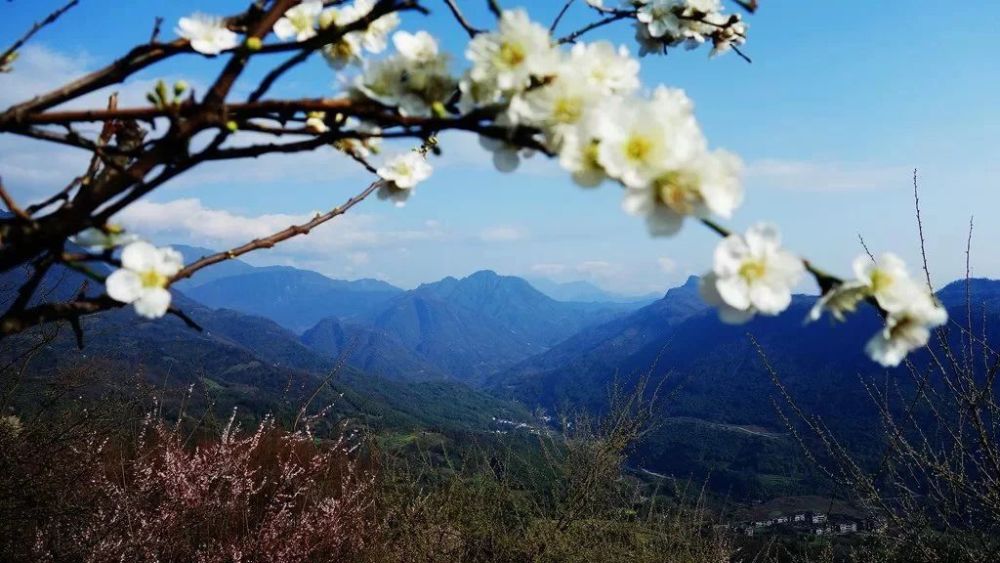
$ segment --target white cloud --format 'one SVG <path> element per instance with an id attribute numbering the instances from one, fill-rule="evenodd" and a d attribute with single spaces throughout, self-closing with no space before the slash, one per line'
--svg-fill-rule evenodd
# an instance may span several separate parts
<path id="1" fill-rule="evenodd" d="M 13 72 L 0 74 L 0 107 L 5 108 L 16 103 L 24 101 L 40 93 L 51 90 L 84 74 L 93 66 L 94 61 L 84 53 L 68 54 L 49 49 L 39 44 L 29 44 L 19 51 L 19 55 L 13 66 Z"/>
<path id="2" fill-rule="evenodd" d="M 347 255 L 348 261 L 355 265 L 364 265 L 370 263 L 370 255 L 366 252 L 358 251 L 356 252 L 352 252 Z"/>
<path id="3" fill-rule="evenodd" d="M 565 264 L 555 263 L 541 263 L 532 265 L 529 269 L 532 273 L 548 277 L 551 276 L 559 276 L 567 271 L 567 267 Z"/>
<path id="4" fill-rule="evenodd" d="M 600 279 L 613 275 L 619 267 L 609 262 L 598 260 L 591 261 L 585 261 L 580 263 L 575 266 L 577 272 L 588 275 L 592 277 Z"/>
<path id="5" fill-rule="evenodd" d="M 522 240 L 527 238 L 527 231 L 521 227 L 506 225 L 499 225 L 482 230 L 477 237 L 484 242 L 513 242 Z"/>
<path id="6" fill-rule="evenodd" d="M 226 248 L 268 235 L 292 225 L 306 222 L 317 213 L 242 215 L 227 210 L 205 207 L 199 199 L 187 198 L 162 203 L 139 201 L 122 212 L 117 219 L 134 232 L 161 242 L 174 242 L 211 247 L 215 249 Z M 398 229 L 385 225 L 380 216 L 349 212 L 314 229 L 310 234 L 293 238 L 275 247 L 274 254 L 295 259 L 317 258 L 341 255 L 347 250 L 354 251 L 346 257 L 354 264 L 361 265 L 367 263 L 368 255 L 360 249 L 382 248 L 417 241 L 439 240 L 446 236 L 445 230 L 439 226 L 435 228 Z"/>
<path id="7" fill-rule="evenodd" d="M 750 162 L 746 169 L 747 182 L 759 187 L 816 192 L 836 192 L 884 189 L 905 184 L 911 171 L 907 167 L 856 163 L 804 161 L 779 159 L 761 159 Z"/>
<path id="8" fill-rule="evenodd" d="M 656 260 L 660 268 L 663 273 L 670 274 L 677 270 L 677 265 L 676 261 L 668 257 L 661 257 Z"/>

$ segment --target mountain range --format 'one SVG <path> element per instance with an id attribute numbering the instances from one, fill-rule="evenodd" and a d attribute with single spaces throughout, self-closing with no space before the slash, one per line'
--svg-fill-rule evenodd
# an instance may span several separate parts
<path id="1" fill-rule="evenodd" d="M 882 326 L 875 312 L 864 310 L 840 325 L 825 320 L 803 324 L 816 297 L 796 295 L 789 310 L 777 317 L 762 317 L 744 326 L 724 325 L 699 297 L 694 276 L 651 303 L 563 302 L 547 296 L 523 279 L 482 271 L 460 279 L 451 277 L 406 291 L 376 280 L 341 281 L 286 266 L 260 268 L 230 260 L 224 273 L 177 287 L 175 302 L 205 329 L 196 333 L 173 317 L 152 322 L 139 319 L 127 308 L 87 318 L 84 322 L 86 348 L 78 352 L 71 331 L 63 330 L 31 361 L 34 381 L 87 368 L 178 388 L 196 387 L 211 405 L 254 412 L 291 411 L 307 397 L 335 406 L 336 414 L 379 428 L 431 428 L 490 433 L 496 430 L 495 417 L 534 423 L 531 410 L 604 412 L 611 387 L 629 387 L 646 375 L 658 392 L 657 425 L 632 460 L 648 471 L 707 480 L 712 488 L 738 497 L 757 498 L 788 492 L 815 492 L 819 482 L 774 407 L 778 388 L 748 334 L 755 338 L 786 389 L 805 411 L 820 417 L 864 458 L 880 451 L 871 429 L 879 420 L 861 381 L 891 378 L 904 394 L 911 379 L 898 370 L 884 371 L 863 355 L 864 342 Z M 968 295 L 973 318 L 988 320 L 982 334 L 994 341 L 1000 334 L 994 320 L 1000 307 L 1000 281 L 973 280 L 948 285 L 937 294 L 955 319 L 966 319 Z M 54 268 L 45 282 L 50 299 L 68 299 L 82 284 L 80 273 Z M 7 361 L 52 333 L 46 328 L 3 340 Z M 22 280 L 17 271 L 0 276 L 0 288 L 16 288 Z M 184 248 L 187 261 L 210 251 Z"/>

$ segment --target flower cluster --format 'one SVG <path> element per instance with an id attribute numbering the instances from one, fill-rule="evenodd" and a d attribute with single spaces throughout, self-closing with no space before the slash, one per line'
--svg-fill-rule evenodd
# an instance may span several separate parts
<path id="1" fill-rule="evenodd" d="M 385 15 L 372 22 L 363 30 L 355 31 L 345 34 L 337 41 L 324 46 L 322 52 L 330 66 L 340 70 L 349 64 L 361 64 L 363 51 L 379 54 L 386 49 L 388 34 L 400 24 L 399 15 L 393 12 Z M 315 23 L 321 29 L 326 29 L 332 26 L 343 27 L 354 23 L 368 15 L 375 6 L 377 0 L 357 0 L 351 5 L 337 8 L 333 7 L 321 11 L 316 18 Z"/>
<path id="2" fill-rule="evenodd" d="M 360 95 L 397 109 L 401 115 L 426 117 L 444 113 L 444 105 L 457 89 L 457 82 L 448 72 L 448 56 L 439 52 L 437 41 L 424 30 L 414 34 L 401 31 L 394 34 L 392 40 L 397 52 L 393 56 L 368 64 L 364 73 L 357 77 L 354 86 Z"/>
<path id="3" fill-rule="evenodd" d="M 841 284 L 822 296 L 810 314 L 810 319 L 816 320 L 827 310 L 835 319 L 842 320 L 847 313 L 853 312 L 862 300 L 872 299 L 886 315 L 885 327 L 870 339 L 865 349 L 872 359 L 886 367 L 896 367 L 910 352 L 926 345 L 930 338 L 930 329 L 944 324 L 947 320 L 947 312 L 936 300 L 927 288 L 911 278 L 903 261 L 892 253 L 886 253 L 874 259 L 864 254 L 855 259 L 853 267 L 856 278 Z"/>
<path id="4" fill-rule="evenodd" d="M 282 40 L 306 41 L 316 36 L 319 31 L 334 27 L 342 27 L 350 25 L 369 15 L 376 4 L 376 0 L 357 0 L 351 5 L 324 9 L 323 0 L 306 0 L 288 9 L 273 27 L 274 34 Z M 322 51 L 330 65 L 338 69 L 352 63 L 360 63 L 363 51 L 379 53 L 386 49 L 388 34 L 399 25 L 399 16 L 394 11 L 376 19 L 363 29 L 344 34 L 336 41 L 323 46 Z M 180 19 L 175 33 L 189 41 L 192 49 L 202 54 L 213 55 L 240 45 L 239 35 L 229 30 L 223 18 L 197 13 Z"/>
<path id="5" fill-rule="evenodd" d="M 668 47 L 683 46 L 689 49 L 694 49 L 709 41 L 713 42 L 712 55 L 723 53 L 745 42 L 747 31 L 747 25 L 738 14 L 724 14 L 721 0 L 627 0 L 626 3 L 636 9 L 636 40 L 641 46 L 641 54 L 662 52 Z"/>
<path id="6" fill-rule="evenodd" d="M 626 187 L 625 209 L 645 216 L 654 235 L 677 233 L 685 216 L 706 217 L 713 213 L 728 218 L 743 198 L 738 176 L 741 166 L 736 157 L 722 151 L 710 152 L 687 97 L 681 91 L 660 87 L 650 96 L 637 96 L 639 63 L 625 50 L 609 43 L 577 44 L 568 50 L 558 49 L 546 28 L 531 21 L 523 10 L 504 11 L 496 31 L 479 34 L 470 41 L 465 55 L 471 64 L 460 80 L 451 76 L 447 59 L 430 33 L 397 32 L 392 39 L 396 53 L 384 59 L 365 64 L 363 73 L 354 80 L 352 93 L 397 110 L 403 116 L 426 116 L 493 108 L 494 124 L 513 134 L 526 134 L 535 144 L 556 155 L 578 184 L 591 187 L 610 177 Z M 516 169 L 525 143 L 499 135 L 481 137 L 482 146 L 493 152 L 496 167 L 504 172 Z M 446 107 L 457 91 L 460 97 L 450 109 Z"/>

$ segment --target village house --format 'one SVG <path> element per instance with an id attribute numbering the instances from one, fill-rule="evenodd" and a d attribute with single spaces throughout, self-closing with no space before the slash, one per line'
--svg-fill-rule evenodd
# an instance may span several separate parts
<path id="1" fill-rule="evenodd" d="M 817 513 L 812 515 L 811 523 L 816 524 L 821 524 L 827 522 L 827 515 Z"/>
<path id="2" fill-rule="evenodd" d="M 857 532 L 857 524 L 853 522 L 849 522 L 845 523 L 841 523 L 839 526 L 839 530 L 841 534 L 848 533 L 853 533 Z"/>

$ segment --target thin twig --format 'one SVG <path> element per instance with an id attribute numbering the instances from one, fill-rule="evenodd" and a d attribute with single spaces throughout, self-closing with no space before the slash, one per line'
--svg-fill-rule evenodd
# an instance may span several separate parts
<path id="1" fill-rule="evenodd" d="M 867 245 L 862 235 L 859 232 L 858 237 L 859 241 L 862 247 L 873 263 L 877 262 L 876 258 Z"/>
<path id="2" fill-rule="evenodd" d="M 575 0 L 567 0 L 553 21 L 549 29 L 549 33 L 553 35 L 559 23 Z"/>
<path id="3" fill-rule="evenodd" d="M 45 27 L 54 23 L 59 17 L 78 4 L 79 0 L 70 0 L 69 2 L 51 13 L 47 17 L 40 21 L 35 23 L 27 32 L 0 55 L 0 72 L 9 65 L 10 59 L 14 54 L 19 49 L 38 32 Z"/>
<path id="4" fill-rule="evenodd" d="M 620 20 L 635 16 L 635 11 L 619 11 L 602 19 L 591 23 L 559 39 L 556 43 L 560 44 L 573 43 L 581 36 L 591 31 Z"/>
<path id="5" fill-rule="evenodd" d="M 170 279 L 170 284 L 175 283 L 180 280 L 188 278 L 198 271 L 206 267 L 217 263 L 236 258 L 244 254 L 263 248 L 270 248 L 279 243 L 290 238 L 308 233 L 313 229 L 343 214 L 351 208 L 362 201 L 379 188 L 385 182 L 381 179 L 372 183 L 364 190 L 326 213 L 317 215 L 309 221 L 298 225 L 292 225 L 267 237 L 259 238 L 229 250 L 206 256 L 186 266 Z"/>
<path id="6" fill-rule="evenodd" d="M 913 189 L 915 213 L 918 229 L 923 269 L 926 279 L 928 289 L 933 293 L 933 287 L 930 274 L 926 252 L 925 242 L 920 205 L 918 182 L 918 171 L 915 167 L 913 171 Z"/>
<path id="7" fill-rule="evenodd" d="M 470 38 L 474 37 L 478 34 L 483 32 L 483 30 L 477 28 L 470 23 L 457 5 L 454 0 L 444 0 L 449 9 L 456 20 L 469 36 Z"/>

